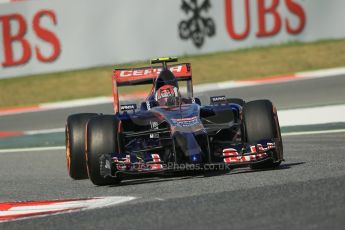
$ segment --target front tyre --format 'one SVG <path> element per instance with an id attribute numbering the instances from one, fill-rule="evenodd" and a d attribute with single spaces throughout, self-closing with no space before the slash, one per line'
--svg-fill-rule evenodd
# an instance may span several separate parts
<path id="1" fill-rule="evenodd" d="M 67 119 L 65 130 L 66 150 L 66 159 L 69 176 L 75 180 L 87 179 L 88 177 L 86 166 L 85 153 L 85 131 L 87 122 L 93 117 L 98 116 L 94 113 L 82 113 L 80 114 L 76 114 L 70 115 Z"/>
<path id="2" fill-rule="evenodd" d="M 117 137 L 118 123 L 118 119 L 113 115 L 101 115 L 90 120 L 87 126 L 86 141 L 86 156 L 87 168 L 89 177 L 93 184 L 101 186 L 106 185 L 115 184 L 120 182 L 120 178 L 104 178 L 100 173 L 100 159 L 99 159 L 102 154 L 107 154 L 116 152 L 118 149 Z"/>
<path id="3" fill-rule="evenodd" d="M 283 147 L 280 128 L 277 114 L 276 110 L 271 101 L 267 100 L 255 100 L 257 101 L 252 101 L 245 104 L 243 110 L 244 123 L 245 133 L 245 138 L 249 144 L 256 144 L 260 141 L 266 139 L 276 139 L 276 148 L 272 152 L 272 159 L 262 162 L 250 165 L 252 169 L 260 169 L 271 168 L 276 167 L 280 165 L 283 158 Z"/>

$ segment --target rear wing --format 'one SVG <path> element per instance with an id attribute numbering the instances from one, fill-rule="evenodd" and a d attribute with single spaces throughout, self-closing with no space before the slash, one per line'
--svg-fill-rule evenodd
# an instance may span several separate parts
<path id="1" fill-rule="evenodd" d="M 151 67 L 132 68 L 120 69 L 116 69 L 113 71 L 113 75 L 112 79 L 113 83 L 114 108 L 115 113 L 119 113 L 119 102 L 118 87 L 140 85 L 151 84 L 153 85 L 156 79 L 160 73 L 163 69 L 162 67 L 158 66 L 149 66 Z M 187 90 L 190 92 L 193 97 L 192 77 L 192 71 L 190 63 L 181 63 L 179 64 L 168 65 L 167 67 L 174 75 L 178 81 L 187 81 Z"/>
<path id="2" fill-rule="evenodd" d="M 123 86 L 135 85 L 148 84 L 152 84 L 155 80 L 163 68 L 161 67 L 156 67 L 151 67 L 134 68 L 122 69 L 115 69 L 113 73 L 113 80 L 115 84 L 115 81 L 118 87 Z M 192 78 L 191 64 L 187 63 L 181 64 L 176 64 L 168 66 L 168 68 L 174 75 L 178 81 L 183 80 L 188 80 Z"/>

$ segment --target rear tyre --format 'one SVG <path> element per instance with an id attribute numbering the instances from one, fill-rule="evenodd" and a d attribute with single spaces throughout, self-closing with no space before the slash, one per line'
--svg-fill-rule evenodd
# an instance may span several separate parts
<path id="1" fill-rule="evenodd" d="M 278 118 L 275 107 L 273 105 L 269 100 L 255 100 L 257 101 L 252 101 L 245 104 L 243 110 L 245 135 L 246 139 L 249 144 L 257 144 L 260 140 L 269 139 L 277 139 L 276 144 L 276 149 L 273 150 L 273 154 L 272 159 L 262 162 L 250 165 L 252 169 L 260 169 L 271 168 L 276 167 L 280 165 L 283 158 L 283 147 L 280 129 Z"/>
<path id="2" fill-rule="evenodd" d="M 66 150 L 66 159 L 68 172 L 70 177 L 76 180 L 86 179 L 88 178 L 86 166 L 85 153 L 85 131 L 86 125 L 90 118 L 97 116 L 97 114 L 91 113 L 84 113 L 78 114 L 70 115 L 67 119 L 65 130 Z"/>
<path id="3" fill-rule="evenodd" d="M 89 177 L 93 184 L 101 186 L 119 183 L 121 179 L 119 178 L 104 178 L 100 173 L 100 163 L 99 159 L 102 154 L 107 154 L 116 152 L 118 148 L 117 137 L 118 123 L 118 119 L 113 115 L 101 115 L 90 120 L 87 126 L 86 141 L 86 155 L 87 169 Z"/>

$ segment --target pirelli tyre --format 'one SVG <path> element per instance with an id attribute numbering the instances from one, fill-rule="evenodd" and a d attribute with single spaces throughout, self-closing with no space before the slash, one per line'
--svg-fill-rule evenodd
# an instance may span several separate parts
<path id="1" fill-rule="evenodd" d="M 267 100 L 255 100 L 245 104 L 243 109 L 244 125 L 244 129 L 246 141 L 251 144 L 254 144 L 261 140 L 266 139 L 276 139 L 276 148 L 273 152 L 272 159 L 251 165 L 251 168 L 256 169 L 274 168 L 280 165 L 283 158 L 283 147 L 280 128 L 277 114 L 276 110 L 271 101 Z"/>
<path id="2" fill-rule="evenodd" d="M 87 179 L 88 177 L 86 166 L 85 153 L 85 133 L 86 125 L 90 118 L 98 115 L 94 113 L 82 113 L 78 114 L 70 115 L 67 119 L 65 130 L 66 150 L 66 159 L 68 172 L 70 177 L 76 180 Z"/>
<path id="3" fill-rule="evenodd" d="M 101 186 L 119 183 L 121 179 L 119 178 L 104 178 L 100 173 L 100 156 L 103 154 L 107 154 L 115 152 L 118 148 L 117 136 L 118 124 L 119 122 L 115 115 L 101 115 L 91 119 L 88 123 L 87 127 L 86 140 L 86 155 L 87 169 L 89 177 L 93 184 Z"/>

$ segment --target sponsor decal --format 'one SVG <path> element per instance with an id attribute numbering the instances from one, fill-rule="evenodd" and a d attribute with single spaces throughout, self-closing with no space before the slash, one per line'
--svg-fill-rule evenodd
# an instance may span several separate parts
<path id="1" fill-rule="evenodd" d="M 151 130 L 152 129 L 153 129 L 157 130 L 159 126 L 158 122 L 156 121 L 150 121 Z"/>
<path id="2" fill-rule="evenodd" d="M 148 136 L 152 139 L 158 139 L 160 137 L 159 133 L 152 133 Z"/>
<path id="3" fill-rule="evenodd" d="M 159 125 L 157 121 L 150 121 L 150 125 L 152 130 L 157 130 L 159 129 Z M 149 135 L 151 139 L 156 139 L 160 137 L 159 133 L 152 133 Z"/>
<path id="4" fill-rule="evenodd" d="M 55 61 L 61 53 L 61 44 L 58 36 L 54 33 L 50 27 L 55 27 L 58 23 L 55 11 L 50 9 L 44 9 L 35 13 L 32 19 L 27 19 L 21 14 L 17 13 L 2 15 L 0 15 L 0 24 L 2 27 L 2 37 L 0 46 L 2 46 L 1 52 L 3 52 L 3 60 L 0 60 L 2 66 L 7 68 L 14 67 L 26 64 L 33 58 L 42 63 L 49 63 Z M 40 45 L 35 43 L 32 38 L 35 36 L 41 41 L 48 44 L 51 47 L 49 52 L 43 49 Z M 34 34 L 29 34 L 28 31 L 33 31 Z M 48 29 L 46 25 L 48 23 L 50 24 Z"/>
<path id="5" fill-rule="evenodd" d="M 226 97 L 224 96 L 212 96 L 214 97 L 210 97 L 211 103 L 223 102 L 226 101 Z"/>
<path id="6" fill-rule="evenodd" d="M 137 105 L 135 104 L 129 104 L 125 105 L 121 105 L 120 109 L 122 110 L 120 111 L 124 111 L 135 110 L 137 109 Z"/>
<path id="7" fill-rule="evenodd" d="M 184 127 L 188 127 L 200 124 L 199 120 L 197 116 L 193 116 L 195 117 L 186 118 L 172 119 L 171 120 L 174 124 L 175 126 Z"/>
<path id="8" fill-rule="evenodd" d="M 213 37 L 216 33 L 216 27 L 215 23 L 213 19 L 203 15 L 208 12 L 211 7 L 210 0 L 204 0 L 200 1 L 196 0 L 183 0 L 181 7 L 182 10 L 187 16 L 192 15 L 186 20 L 181 21 L 178 26 L 179 31 L 179 35 L 181 39 L 185 40 L 192 39 L 193 43 L 197 48 L 201 48 L 205 41 L 205 37 Z"/>
<path id="9" fill-rule="evenodd" d="M 85 198 L 72 199 L 56 200 L 34 201 L 16 202 L 8 202 L 0 203 L 0 223 L 22 219 L 26 219 L 36 217 L 40 217 L 78 211 L 87 210 L 106 207 L 125 202 L 135 199 L 135 197 L 128 197 L 114 196 L 112 197 L 107 197 Z"/>
<path id="10" fill-rule="evenodd" d="M 295 0 L 273 0 L 269 1 L 261 0 L 257 0 L 256 9 L 251 9 L 251 0 L 244 0 L 239 4 L 244 4 L 244 20 L 245 28 L 240 31 L 235 29 L 236 25 L 234 18 L 234 10 L 237 9 L 234 5 L 234 3 L 238 4 L 238 2 L 233 0 L 225 0 L 225 19 L 227 32 L 230 38 L 236 40 L 245 40 L 249 35 L 252 27 L 251 22 L 258 22 L 257 29 L 254 35 L 258 38 L 271 37 L 277 35 L 284 27 L 288 34 L 295 35 L 300 34 L 304 30 L 306 23 L 306 12 L 302 5 Z M 286 13 L 281 11 L 279 5 L 284 4 L 287 12 L 295 16 L 297 23 L 293 23 L 288 17 L 284 17 Z M 268 23 L 268 18 L 272 18 L 272 23 Z M 254 20 L 251 19 L 253 15 L 258 17 Z"/>
<path id="11" fill-rule="evenodd" d="M 122 78 L 129 77 L 142 77 L 155 75 L 159 75 L 159 74 L 162 70 L 162 68 L 147 68 L 143 69 L 125 70 L 121 70 L 119 74 L 119 77 L 124 77 Z M 173 73 L 178 73 L 182 72 L 183 68 L 183 65 L 179 65 L 171 67 L 168 69 Z"/>

